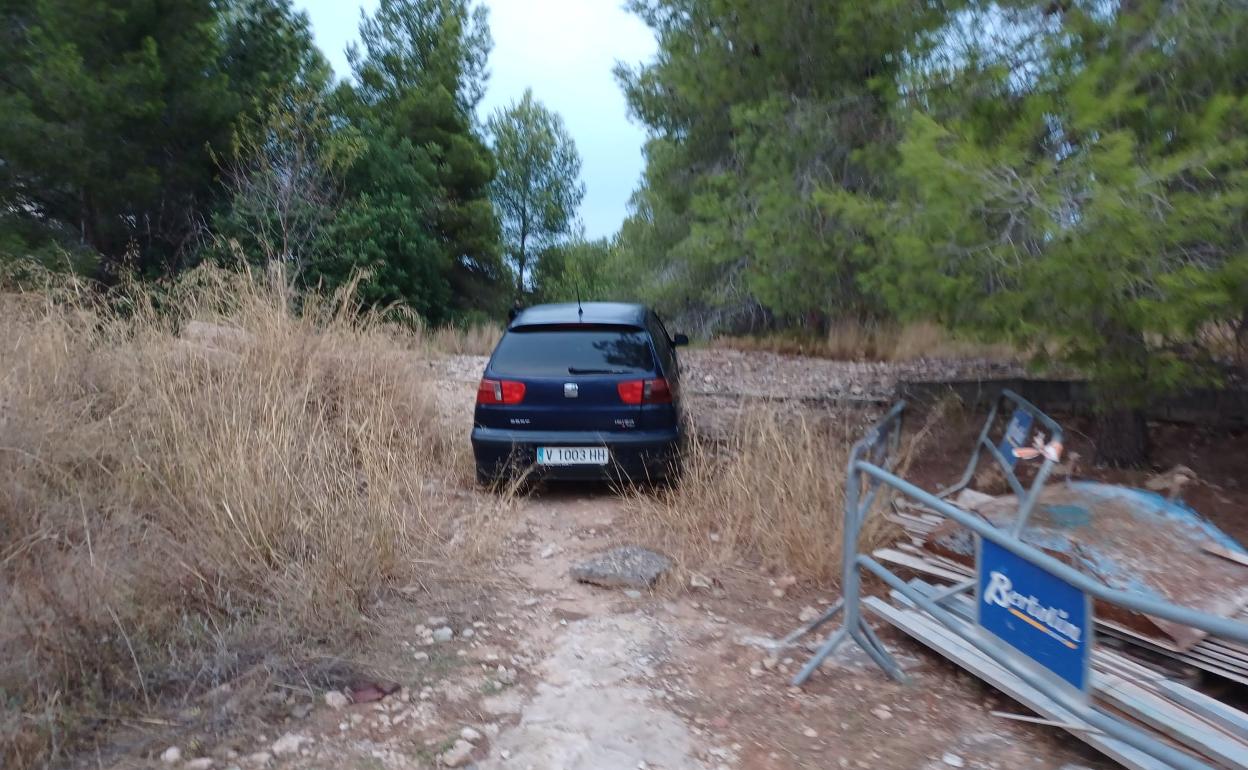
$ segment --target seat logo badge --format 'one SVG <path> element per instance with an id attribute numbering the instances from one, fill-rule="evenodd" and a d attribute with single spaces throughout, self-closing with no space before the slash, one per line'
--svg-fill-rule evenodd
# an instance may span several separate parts
<path id="1" fill-rule="evenodd" d="M 577 398 L 579 395 L 579 386 L 575 383 L 565 383 L 563 389 L 565 398 Z"/>

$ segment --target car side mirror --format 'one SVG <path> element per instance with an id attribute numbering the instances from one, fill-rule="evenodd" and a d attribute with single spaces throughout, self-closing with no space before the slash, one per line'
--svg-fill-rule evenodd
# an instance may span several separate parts
<path id="1" fill-rule="evenodd" d="M 674 336 L 672 342 L 675 347 L 686 346 L 690 343 L 687 334 L 679 333 Z"/>

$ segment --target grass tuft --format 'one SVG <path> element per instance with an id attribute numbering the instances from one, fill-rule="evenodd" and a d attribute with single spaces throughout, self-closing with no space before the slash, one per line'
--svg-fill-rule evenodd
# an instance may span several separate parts
<path id="1" fill-rule="evenodd" d="M 630 497 L 630 510 L 641 527 L 686 565 L 697 569 L 721 566 L 744 559 L 770 570 L 822 584 L 837 583 L 840 573 L 845 472 L 850 443 L 845 426 L 783 411 L 771 405 L 756 404 L 743 409 L 724 442 L 714 443 L 695 437 L 690 441 L 680 484 L 658 494 L 637 493 Z M 896 531 L 881 516 L 870 516 L 864 527 L 863 542 L 866 547 L 892 539 Z"/>

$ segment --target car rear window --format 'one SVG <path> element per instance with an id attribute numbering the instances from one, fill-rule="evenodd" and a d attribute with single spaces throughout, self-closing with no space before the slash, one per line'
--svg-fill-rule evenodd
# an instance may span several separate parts
<path id="1" fill-rule="evenodd" d="M 507 332 L 500 342 L 493 356 L 491 367 L 496 373 L 514 376 L 547 377 L 562 377 L 602 373 L 640 374 L 654 371 L 654 362 L 646 332 L 636 329 L 599 327 L 570 329 L 518 329 Z"/>

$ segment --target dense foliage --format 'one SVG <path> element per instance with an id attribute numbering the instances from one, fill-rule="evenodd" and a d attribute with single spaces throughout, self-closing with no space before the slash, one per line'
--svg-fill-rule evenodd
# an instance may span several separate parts
<path id="1" fill-rule="evenodd" d="M 483 312 L 500 313 L 512 282 L 490 193 L 497 167 L 475 115 L 485 87 L 491 41 L 484 7 L 468 0 L 385 0 L 361 22 L 359 46 L 349 51 L 352 77 L 335 85 L 326 61 L 313 44 L 307 17 L 287 0 L 229 0 L 152 3 L 135 0 L 0 0 L 0 115 L 0 259 L 31 258 L 112 281 L 125 272 L 151 278 L 167 277 L 201 261 L 278 263 L 296 285 L 335 287 L 362 273 L 358 296 L 375 305 L 402 303 L 432 323 Z M 575 199 L 564 218 L 575 219 Z"/>
<path id="2" fill-rule="evenodd" d="M 1090 374 L 1099 385 L 1106 416 L 1128 414 L 1154 396 L 1221 377 L 1228 362 L 1242 362 L 1248 288 L 1248 2 L 1222 0 L 1106 2 L 1099 0 L 1008 0 L 935 3 L 749 3 L 742 0 L 633 0 L 631 6 L 660 36 L 657 61 L 618 73 L 634 114 L 650 129 L 645 180 L 621 233 L 620 252 L 646 277 L 645 292 L 671 312 L 683 312 L 706 328 L 781 326 L 819 329 L 835 318 L 882 316 L 932 318 L 969 335 L 1004 339 Z M 1106 426 L 1133 437 L 1121 460 L 1140 456 L 1139 414 Z"/>

